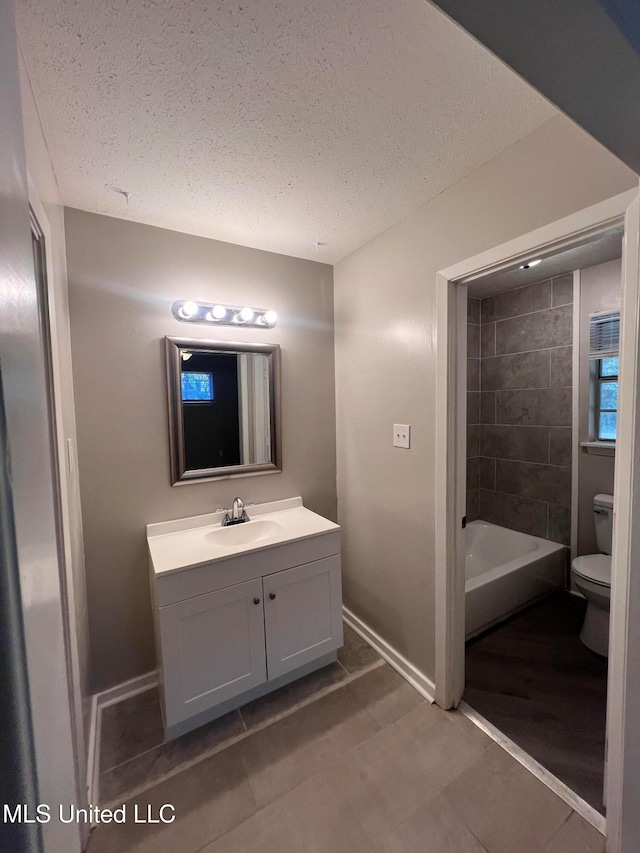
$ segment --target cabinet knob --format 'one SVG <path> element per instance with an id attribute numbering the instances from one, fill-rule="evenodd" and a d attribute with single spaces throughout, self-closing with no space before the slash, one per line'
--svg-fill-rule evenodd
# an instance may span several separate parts
<path id="1" fill-rule="evenodd" d="M 253 602 L 256 606 L 257 605 L 260 603 L 260 598 L 258 597 L 254 597 Z"/>
<path id="2" fill-rule="evenodd" d="M 270 600 L 274 600 L 276 598 L 276 594 L 272 592 L 269 595 Z"/>

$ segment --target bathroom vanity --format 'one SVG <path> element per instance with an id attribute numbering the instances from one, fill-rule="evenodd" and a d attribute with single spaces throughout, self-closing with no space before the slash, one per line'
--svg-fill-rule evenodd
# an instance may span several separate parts
<path id="1" fill-rule="evenodd" d="M 147 526 L 156 644 L 165 731 L 169 739 L 180 735 L 335 660 L 343 641 L 339 526 L 305 508 L 300 497 L 248 507 L 249 522 L 223 527 L 224 511 Z"/>

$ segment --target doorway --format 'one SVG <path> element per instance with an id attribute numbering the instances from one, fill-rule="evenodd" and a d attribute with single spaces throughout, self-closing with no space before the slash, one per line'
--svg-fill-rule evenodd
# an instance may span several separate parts
<path id="1" fill-rule="evenodd" d="M 437 487 L 443 498 L 438 508 L 436 554 L 436 699 L 443 708 L 457 707 L 464 692 L 465 589 L 463 528 L 466 511 L 466 287 L 491 273 L 496 275 L 538 258 L 544 258 L 584 244 L 614 228 L 625 227 L 623 312 L 625 316 L 621 357 L 621 413 L 616 461 L 617 491 L 614 510 L 616 535 L 613 559 L 612 611 L 614 615 L 611 643 L 607 726 L 608 740 L 607 819 L 608 850 L 625 850 L 625 837 L 634 837 L 621 808 L 623 795 L 632 778 L 632 751 L 638 747 L 624 728 L 625 719 L 628 726 L 630 697 L 625 695 L 625 682 L 629 676 L 627 665 L 629 587 L 632 582 L 629 566 L 630 542 L 637 520 L 631 498 L 636 404 L 638 289 L 638 219 L 636 193 L 625 193 L 441 272 L 438 276 L 438 329 L 437 378 L 440 407 L 437 425 Z M 535 765 L 524 753 L 516 756 L 535 773 Z M 542 768 L 536 773 L 548 783 Z M 491 733 L 503 743 L 500 732 Z"/>

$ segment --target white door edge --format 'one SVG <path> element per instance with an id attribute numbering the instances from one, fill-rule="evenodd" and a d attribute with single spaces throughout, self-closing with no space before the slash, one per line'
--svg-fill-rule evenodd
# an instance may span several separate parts
<path id="1" fill-rule="evenodd" d="M 73 554 L 71 542 L 72 521 L 70 517 L 70 488 L 67 464 L 67 443 L 60 404 L 62 389 L 59 348 L 59 338 L 56 318 L 57 314 L 54 263 L 53 265 L 51 227 L 38 193 L 30 176 L 27 172 L 29 202 L 44 236 L 46 264 L 46 281 L 48 308 L 47 320 L 50 334 L 55 425 L 55 439 L 57 447 L 58 465 L 57 475 L 61 494 L 61 517 L 65 580 L 62 590 L 66 598 L 66 613 L 68 617 L 69 656 L 71 680 L 69 688 L 72 705 L 72 724 L 75 748 L 75 758 L 78 792 L 78 805 L 84 808 L 88 803 L 88 786 L 86 776 L 86 763 L 87 753 L 83 722 L 84 714 L 81 687 L 80 657 L 77 639 L 78 631 L 76 606 L 73 581 Z"/>
<path id="2" fill-rule="evenodd" d="M 637 428 L 640 416 L 640 396 L 638 392 L 640 377 L 640 200 L 636 197 L 626 213 L 622 273 L 622 333 L 620 353 L 620 397 L 615 461 L 614 536 L 612 563 L 611 618 L 607 712 L 607 766 L 606 789 L 608 831 L 607 853 L 635 853 L 640 843 L 640 724 L 640 568 L 638 564 L 640 551 L 640 432 Z"/>

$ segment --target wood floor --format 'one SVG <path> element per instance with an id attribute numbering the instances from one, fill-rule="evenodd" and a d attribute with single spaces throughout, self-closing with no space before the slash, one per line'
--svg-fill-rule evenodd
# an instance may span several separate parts
<path id="1" fill-rule="evenodd" d="M 604 814 L 602 799 L 604 767 L 607 661 L 586 648 L 578 638 L 587 602 L 566 592 L 547 599 L 473 641 L 467 646 L 465 701 L 600 812 Z"/>

